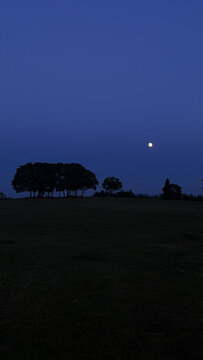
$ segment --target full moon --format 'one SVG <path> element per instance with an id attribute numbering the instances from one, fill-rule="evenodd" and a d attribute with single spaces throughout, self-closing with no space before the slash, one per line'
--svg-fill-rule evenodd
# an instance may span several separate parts
<path id="1" fill-rule="evenodd" d="M 153 143 L 151 142 L 149 142 L 148 145 L 149 148 L 152 148 L 153 147 Z"/>

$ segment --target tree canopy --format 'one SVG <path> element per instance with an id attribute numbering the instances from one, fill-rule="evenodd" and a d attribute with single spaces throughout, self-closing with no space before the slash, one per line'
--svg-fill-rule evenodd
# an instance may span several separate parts
<path id="1" fill-rule="evenodd" d="M 104 179 L 102 186 L 105 191 L 109 193 L 112 193 L 121 189 L 122 188 L 122 184 L 120 180 L 119 179 L 119 178 L 112 177 L 108 177 Z"/>
<path id="2" fill-rule="evenodd" d="M 49 196 L 53 196 L 54 191 L 59 192 L 59 196 L 63 192 L 63 196 L 70 196 L 72 195 L 76 196 L 80 190 L 82 197 L 86 191 L 90 189 L 96 190 L 97 184 L 98 186 L 98 181 L 94 173 L 84 167 L 80 164 L 76 163 L 65 164 L 61 163 L 54 164 L 37 162 L 35 163 L 28 163 L 19 167 L 16 172 L 12 181 L 12 185 L 14 189 L 17 193 L 24 192 L 30 192 L 30 197 L 34 196 L 42 197 L 46 194 Z"/>

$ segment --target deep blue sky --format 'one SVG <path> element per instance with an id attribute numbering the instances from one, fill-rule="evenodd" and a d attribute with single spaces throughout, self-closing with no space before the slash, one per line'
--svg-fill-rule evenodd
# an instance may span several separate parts
<path id="1" fill-rule="evenodd" d="M 132 188 L 136 193 L 160 193 L 166 177 L 182 186 L 183 192 L 190 193 L 201 193 L 201 180 L 203 176 L 203 15 L 203 0 L 197 0 L 130 0 L 34 0 L 0 0 L 0 119 L 1 123 L 0 160 L 1 167 L 0 190 L 9 195 L 15 195 L 10 183 L 17 167 L 29 161 L 66 162 L 79 162 L 96 173 L 99 180 L 103 180 L 107 176 L 118 176 L 123 182 L 126 189 Z M 152 150 L 147 148 L 147 141 L 151 141 L 155 144 Z"/>

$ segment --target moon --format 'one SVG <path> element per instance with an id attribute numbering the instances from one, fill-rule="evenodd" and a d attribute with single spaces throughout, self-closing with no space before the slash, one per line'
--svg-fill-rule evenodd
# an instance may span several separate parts
<path id="1" fill-rule="evenodd" d="M 153 147 L 153 143 L 151 142 L 149 142 L 148 145 L 149 148 L 152 148 Z"/>

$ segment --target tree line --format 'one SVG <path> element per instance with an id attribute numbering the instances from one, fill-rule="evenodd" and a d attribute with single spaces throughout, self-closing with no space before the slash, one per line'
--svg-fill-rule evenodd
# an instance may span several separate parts
<path id="1" fill-rule="evenodd" d="M 13 189 L 18 193 L 25 192 L 29 192 L 30 197 L 37 197 L 41 198 L 45 197 L 53 197 L 54 193 L 58 191 L 59 197 L 82 196 L 89 190 L 96 190 L 99 183 L 94 173 L 78 163 L 47 163 L 37 162 L 33 163 L 29 162 L 28 164 L 22 165 L 17 169 L 12 182 Z M 95 192 L 93 196 L 98 197 L 114 196 L 115 197 L 126 197 L 161 198 L 167 200 L 177 200 L 181 199 L 186 200 L 202 200 L 202 196 L 194 197 L 196 196 L 183 194 L 180 186 L 176 184 L 170 183 L 168 177 L 166 180 L 163 188 L 162 189 L 162 194 L 155 196 L 150 196 L 147 194 L 140 194 L 136 195 L 131 191 L 123 191 L 122 189 L 123 185 L 119 178 L 113 177 L 107 177 L 102 184 L 103 191 Z M 0 193 L 0 199 L 6 198 L 5 194 Z"/>
<path id="2" fill-rule="evenodd" d="M 99 183 L 94 173 L 78 163 L 59 163 L 55 164 L 51 163 L 43 163 L 39 162 L 33 163 L 30 162 L 17 168 L 16 172 L 12 181 L 12 186 L 17 193 L 25 192 L 29 192 L 31 197 L 36 197 L 43 198 L 44 196 L 53 197 L 54 192 L 58 192 L 60 196 L 66 197 L 82 195 L 83 197 L 87 190 L 96 190 Z M 103 182 L 102 186 L 105 191 L 105 194 L 112 195 L 118 190 L 122 189 L 122 183 L 118 178 L 112 177 L 107 177 Z"/>
<path id="3" fill-rule="evenodd" d="M 83 166 L 81 164 L 75 163 L 66 164 L 62 163 L 56 163 L 58 164 L 35 162 L 37 163 L 28 163 L 17 168 L 16 172 L 12 181 L 12 186 L 17 193 L 24 192 L 29 192 L 31 197 L 38 197 L 43 198 L 46 193 L 48 197 L 52 197 L 55 191 L 59 193 L 59 196 L 63 195 L 64 197 L 73 196 L 77 196 L 80 191 L 82 197 L 86 191 L 90 189 L 96 190 L 97 184 L 98 186 L 98 181 L 94 173 L 87 169 Z"/>

